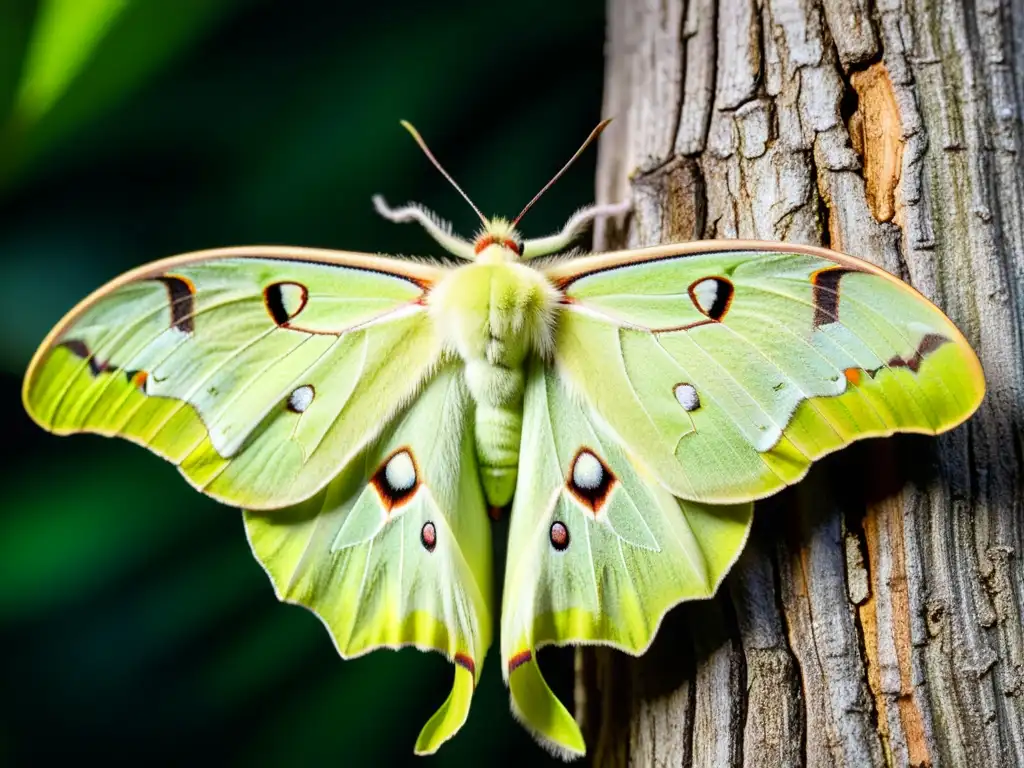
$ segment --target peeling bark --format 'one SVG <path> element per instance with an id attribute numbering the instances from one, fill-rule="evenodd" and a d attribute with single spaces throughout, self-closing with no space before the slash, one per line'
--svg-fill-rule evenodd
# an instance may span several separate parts
<path id="1" fill-rule="evenodd" d="M 649 652 L 638 660 L 601 648 L 579 652 L 577 708 L 595 765 L 1024 766 L 1024 511 L 1022 481 L 1024 378 L 1024 176 L 1021 111 L 1024 94 L 1024 1 L 1015 0 L 610 0 L 604 113 L 618 118 L 602 137 L 597 178 L 597 201 L 634 200 L 629 226 L 607 221 L 594 232 L 598 249 L 717 237 L 739 237 L 822 244 L 869 259 L 913 284 L 948 313 L 979 352 L 989 385 L 983 406 L 967 424 L 934 440 L 908 436 L 859 444 L 820 463 L 800 485 L 758 505 L 753 538 L 716 600 L 673 610 Z"/>

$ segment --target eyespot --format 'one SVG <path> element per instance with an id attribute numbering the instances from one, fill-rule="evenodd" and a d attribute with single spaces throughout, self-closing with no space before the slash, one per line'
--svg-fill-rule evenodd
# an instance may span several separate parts
<path id="1" fill-rule="evenodd" d="M 399 451 L 388 460 L 384 468 L 384 475 L 390 489 L 399 493 L 407 491 L 416 484 L 416 470 L 408 451 Z"/>
<path id="2" fill-rule="evenodd" d="M 297 413 L 304 413 L 313 401 L 315 394 L 315 388 L 311 385 L 304 385 L 295 389 L 289 396 L 287 406 L 290 411 Z"/>
<path id="3" fill-rule="evenodd" d="M 566 481 L 566 486 L 576 499 L 596 515 L 603 507 L 616 482 L 615 474 L 594 452 L 586 448 L 581 448 L 573 460 Z"/>
<path id="4" fill-rule="evenodd" d="M 693 282 L 687 290 L 695 307 L 704 315 L 714 321 L 721 321 L 729 309 L 734 293 L 733 285 L 729 280 L 718 276 L 710 276 Z"/>
<path id="5" fill-rule="evenodd" d="M 572 481 L 577 490 L 584 491 L 592 491 L 602 484 L 604 477 L 604 470 L 602 465 L 595 455 L 587 451 L 582 451 L 573 464 Z"/>
<path id="6" fill-rule="evenodd" d="M 684 382 L 675 386 L 673 391 L 676 398 L 680 405 L 688 412 L 694 411 L 700 408 L 701 404 L 697 390 L 692 384 Z"/>
<path id="7" fill-rule="evenodd" d="M 420 536 L 422 545 L 426 550 L 428 552 L 433 552 L 436 546 L 436 528 L 434 524 L 428 521 L 422 527 Z"/>
<path id="8" fill-rule="evenodd" d="M 564 551 L 569 545 L 570 541 L 570 537 L 568 529 L 566 525 L 559 521 L 555 521 L 551 526 L 549 536 L 551 544 L 556 551 Z"/>
<path id="9" fill-rule="evenodd" d="M 415 493 L 419 486 L 418 470 L 414 458 L 408 448 L 401 448 L 389 456 L 376 471 L 371 481 L 385 507 L 389 511 L 409 500 Z"/>
<path id="10" fill-rule="evenodd" d="M 287 281 L 270 284 L 264 290 L 264 303 L 267 310 L 276 325 L 281 326 L 287 326 L 288 322 L 302 312 L 308 301 L 308 289 L 303 284 Z"/>

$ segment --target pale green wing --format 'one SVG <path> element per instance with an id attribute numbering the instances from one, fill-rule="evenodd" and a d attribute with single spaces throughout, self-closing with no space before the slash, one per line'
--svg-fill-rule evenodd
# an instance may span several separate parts
<path id="1" fill-rule="evenodd" d="M 312 498 L 290 509 L 245 513 L 246 528 L 253 551 L 270 575 L 279 599 L 309 607 L 327 626 L 342 657 L 350 658 L 377 648 L 409 646 L 439 651 L 456 664 L 452 695 L 422 730 L 415 750 L 420 753 L 431 753 L 463 725 L 492 635 L 491 535 L 474 453 L 471 401 L 460 370 L 453 366 L 442 369 L 427 385 L 416 401 L 382 438 L 345 467 L 339 476 Z"/>
<path id="2" fill-rule="evenodd" d="M 984 396 L 984 379 L 978 359 L 958 329 L 937 308 L 909 286 L 868 263 L 823 249 L 764 243 L 711 241 L 587 257 L 550 266 L 544 273 L 564 292 L 556 339 L 556 361 L 560 371 L 676 496 L 710 502 L 737 502 L 764 497 L 800 479 L 814 460 L 860 438 L 903 432 L 940 433 L 969 418 Z"/>
<path id="3" fill-rule="evenodd" d="M 555 371 L 534 360 L 527 381 L 519 479 L 513 503 L 501 619 L 502 669 L 511 690 L 513 712 L 547 745 L 568 756 L 584 753 L 584 741 L 572 716 L 550 691 L 535 660 L 536 649 L 546 645 L 605 644 L 639 656 L 649 646 L 666 612 L 680 601 L 711 597 L 744 545 L 752 517 L 752 504 L 713 506 L 677 500 L 660 484 L 580 398 L 571 396 Z"/>
<path id="4" fill-rule="evenodd" d="M 175 463 L 197 488 L 233 506 L 268 508 L 299 502 L 324 486 L 415 394 L 439 356 L 439 345 L 422 299 L 442 273 L 441 269 L 379 257 L 301 248 L 255 247 L 204 251 L 159 261 L 114 279 L 71 311 L 42 344 L 27 372 L 22 393 L 26 409 L 41 426 L 56 433 L 89 432 L 127 437 Z"/>

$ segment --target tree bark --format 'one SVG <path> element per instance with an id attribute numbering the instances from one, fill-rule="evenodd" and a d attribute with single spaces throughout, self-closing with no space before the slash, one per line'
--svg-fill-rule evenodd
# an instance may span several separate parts
<path id="1" fill-rule="evenodd" d="M 802 484 L 758 505 L 754 535 L 715 600 L 674 609 L 648 653 L 637 659 L 602 648 L 578 653 L 576 703 L 595 765 L 794 766 L 1024 766 L 1024 600 L 1022 492 L 1024 225 L 1021 106 L 1024 101 L 1024 0 L 609 0 L 605 114 L 617 118 L 600 141 L 597 201 L 634 200 L 634 211 L 625 228 L 610 221 L 595 231 L 597 249 L 709 238 L 750 238 L 820 244 L 870 260 L 918 287 L 958 324 L 981 357 L 989 388 L 981 409 L 964 425 L 936 439 L 906 436 L 860 443 L 820 463 Z"/>

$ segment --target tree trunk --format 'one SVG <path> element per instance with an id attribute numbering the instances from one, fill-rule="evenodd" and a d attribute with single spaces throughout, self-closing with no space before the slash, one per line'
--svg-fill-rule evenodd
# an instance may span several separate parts
<path id="1" fill-rule="evenodd" d="M 1024 0 L 609 0 L 605 115 L 618 118 L 602 137 L 597 178 L 598 202 L 633 199 L 634 212 L 623 232 L 610 223 L 595 231 L 598 249 L 705 238 L 750 238 L 819 244 L 869 259 L 918 287 L 957 323 L 980 355 L 989 386 L 982 408 L 966 424 L 936 439 L 907 436 L 861 443 L 820 463 L 803 483 L 759 505 L 752 540 L 716 600 L 686 605 L 671 612 L 650 651 L 638 660 L 606 649 L 584 650 L 578 657 L 577 709 L 596 765 L 795 766 L 1024 766 L 1024 601 L 1022 493 L 1024 230 L 1021 107 L 1024 97 Z"/>

